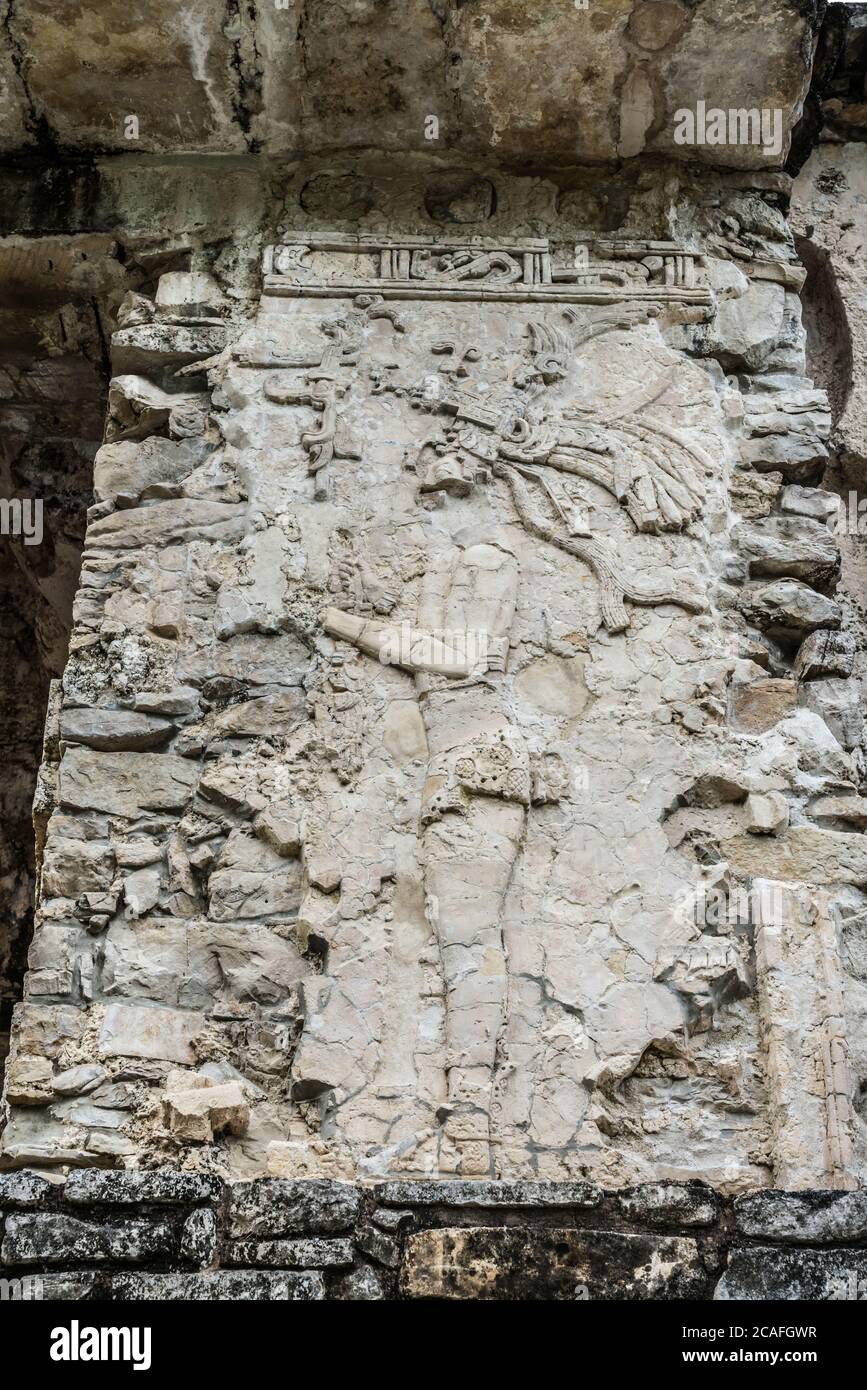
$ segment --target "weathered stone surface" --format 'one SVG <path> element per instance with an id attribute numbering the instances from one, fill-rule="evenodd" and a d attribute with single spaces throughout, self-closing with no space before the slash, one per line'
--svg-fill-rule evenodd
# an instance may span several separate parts
<path id="1" fill-rule="evenodd" d="M 188 1073 L 179 1072 L 168 1075 L 163 1103 L 163 1121 L 169 1132 L 180 1140 L 198 1143 L 212 1143 L 216 1135 L 228 1132 L 237 1136 L 245 1133 L 249 1123 L 249 1108 L 242 1088 L 238 1082 L 217 1083 L 206 1077 Z"/>
<path id="2" fill-rule="evenodd" d="M 810 817 L 820 823 L 827 822 L 832 824 L 838 821 L 854 824 L 861 829 L 867 828 L 867 798 L 855 795 L 829 795 L 819 797 L 809 803 L 808 809 Z"/>
<path id="3" fill-rule="evenodd" d="M 229 1231 L 234 1236 L 264 1236 L 270 1239 L 285 1235 L 339 1232 L 348 1229 L 356 1219 L 360 1208 L 360 1197 L 357 1190 L 345 1183 L 324 1181 L 295 1182 L 286 1180 L 273 1179 L 265 1182 L 238 1182 L 231 1186 L 229 1209 Z"/>
<path id="4" fill-rule="evenodd" d="M 735 1213 L 738 1230 L 747 1236 L 777 1240 L 809 1245 L 847 1241 L 858 1242 L 867 1238 L 867 1195 L 859 1192 L 815 1192 L 807 1194 L 775 1192 L 759 1192 L 735 1199 Z"/>
<path id="5" fill-rule="evenodd" d="M 828 523 L 836 518 L 841 506 L 840 499 L 836 494 L 819 488 L 808 488 L 797 485 L 789 485 L 783 489 L 780 498 L 780 509 L 784 512 L 809 517 Z"/>
<path id="6" fill-rule="evenodd" d="M 742 596 L 740 606 L 750 622 L 776 640 L 784 642 L 798 642 L 805 635 L 819 628 L 831 629 L 839 626 L 842 620 L 841 609 L 837 603 L 795 579 L 783 579 L 762 587 L 750 587 Z"/>
<path id="7" fill-rule="evenodd" d="M 163 1221 L 120 1219 L 111 1223 L 94 1224 L 59 1214 L 34 1214 L 10 1215 L 6 1222 L 0 1257 L 4 1263 L 11 1265 L 34 1265 L 72 1263 L 101 1263 L 109 1260 L 124 1263 L 140 1263 L 169 1256 L 176 1251 L 176 1238 L 170 1226 Z"/>
<path id="8" fill-rule="evenodd" d="M 386 1299 L 387 1294 L 379 1273 L 369 1265 L 363 1265 L 346 1276 L 337 1286 L 336 1298 L 347 1301 L 380 1301 Z"/>
<path id="9" fill-rule="evenodd" d="M 802 826 L 793 826 L 783 835 L 771 837 L 737 836 L 725 841 L 726 856 L 735 872 L 760 875 L 767 878 L 820 885 L 838 883 L 867 884 L 867 841 L 860 835 Z"/>
<path id="10" fill-rule="evenodd" d="M 673 4 L 613 5 L 596 16 L 575 4 L 516 12 L 501 0 L 483 15 L 451 2 L 435 13 L 416 0 L 406 5 L 399 27 L 390 10 L 368 4 L 347 12 L 326 3 L 305 21 L 296 7 L 241 10 L 230 19 L 200 0 L 184 16 L 161 0 L 148 0 L 133 25 L 124 9 L 114 5 L 97 23 L 86 11 L 65 28 L 40 0 L 19 0 L 0 54 L 8 73 L 0 127 L 0 148 L 35 148 L 43 131 L 66 150 L 254 153 L 261 150 L 290 159 L 309 148 L 340 152 L 366 146 L 413 153 L 424 147 L 426 112 L 441 113 L 435 139 L 465 155 L 496 148 L 504 161 L 525 158 L 567 162 L 633 157 L 648 149 L 738 168 L 782 167 L 809 80 L 813 12 L 786 0 L 760 8 L 752 0 L 740 7 L 737 24 L 721 2 L 694 10 Z M 779 140 L 770 144 L 678 144 L 676 115 L 682 107 L 694 108 L 696 90 L 711 93 L 722 109 L 766 106 L 770 91 L 780 112 Z M 581 53 L 583 81 L 576 86 L 562 60 L 563 53 Z M 354 66 L 345 64 L 347 50 L 360 55 Z M 24 83 L 19 55 L 28 54 Z M 125 114 L 138 117 L 132 133 Z M 343 203 L 358 217 L 358 202 Z M 115 93 L 110 109 L 104 91 Z"/>
<path id="11" fill-rule="evenodd" d="M 123 328 L 113 334 L 111 345 L 112 368 L 116 374 L 133 373 L 152 373 L 163 368 L 176 369 L 217 355 L 226 345 L 226 325 L 199 325 L 195 326 L 155 323 Z"/>
<path id="12" fill-rule="evenodd" d="M 405 1298 L 468 1299 L 602 1299 L 687 1298 L 700 1296 L 709 1279 L 701 1264 L 695 1242 L 685 1237 L 646 1236 L 567 1228 L 533 1228 L 448 1227 L 409 1235 L 400 1276 L 400 1290 Z"/>
<path id="13" fill-rule="evenodd" d="M 30 263 L 46 309 L 21 323 L 22 270 L 13 271 L 0 389 L 19 420 L 70 412 L 77 379 L 64 359 L 105 363 L 111 332 L 118 355 L 81 572 L 70 540 L 60 585 L 47 554 L 20 549 L 57 678 L 36 802 L 37 908 L 26 994 L 47 1012 L 15 1014 L 2 1161 L 218 1171 L 245 1182 L 315 1179 L 443 1183 L 391 1228 L 365 1214 L 319 1228 L 309 1195 L 251 1198 L 245 1243 L 351 1238 L 388 1293 L 408 1225 L 593 1226 L 629 1235 L 642 1218 L 596 1188 L 674 1187 L 647 1225 L 673 1239 L 688 1235 L 692 1210 L 676 1183 L 701 1177 L 728 1193 L 775 1185 L 850 1187 L 863 1177 L 862 870 L 859 820 L 811 809 L 820 797 L 858 796 L 865 750 L 825 701 L 796 690 L 843 677 L 794 662 L 805 633 L 845 629 L 861 649 L 855 506 L 845 497 L 845 529 L 831 518 L 836 462 L 818 489 L 849 378 L 844 353 L 822 356 L 837 301 L 821 309 L 808 231 L 794 244 L 780 150 L 673 142 L 674 115 L 708 77 L 707 99 L 800 107 L 817 19 L 793 8 L 617 4 L 606 16 L 575 8 L 412 4 L 396 26 L 387 6 L 263 8 L 218 25 L 194 6 L 199 99 L 188 118 L 191 160 L 103 157 L 82 173 L 41 155 L 51 199 L 25 195 L 18 166 L 1 178 L 25 235 L 0 251 L 0 271 Z M 787 905 L 783 926 L 756 916 L 753 880 L 772 869 Z M 137 149 L 162 149 L 169 135 L 148 89 Z M 743 78 L 744 33 L 754 20 L 775 61 Z M 69 661 L 64 656 L 57 590 L 76 591 Z M 122 42 L 139 75 L 152 8 Z M 208 1260 L 206 1217 L 191 1224 L 184 1259 Z M 86 742 L 147 737 L 164 720 L 162 752 Z M 71 231 L 65 245 L 33 235 L 46 215 Z M 246 154 L 228 161 L 207 156 L 239 131 Z M 98 248 L 77 227 L 94 218 L 114 231 Z M 50 76 L 33 61 L 34 121 Z M 277 108 L 283 164 L 265 163 Z M 24 33 L 36 3 L 22 0 L 9 26 Z M 108 20 L 106 70 L 123 93 Z M 13 891 L 0 841 L 0 901 Z M 565 72 L 562 53 L 580 53 L 588 72 Z M 23 451 L 9 476 L 33 481 Z M 284 162 L 302 135 L 310 155 Z"/>
<path id="14" fill-rule="evenodd" d="M 399 1240 L 373 1225 L 365 1223 L 358 1227 L 355 1234 L 355 1244 L 358 1249 L 378 1264 L 395 1270 L 401 1262 L 401 1245 Z"/>
<path id="15" fill-rule="evenodd" d="M 68 744 L 83 744 L 100 751 L 148 750 L 164 745 L 174 733 L 174 727 L 169 721 L 129 711 L 99 708 L 95 709 L 72 709 L 65 712 L 61 720 L 61 738 Z"/>
<path id="16" fill-rule="evenodd" d="M 0 1208 L 35 1208 L 41 1205 L 52 1189 L 52 1184 L 37 1174 L 24 1170 L 19 1172 L 0 1174 Z"/>
<path id="17" fill-rule="evenodd" d="M 748 796 L 746 804 L 747 830 L 755 834 L 775 834 L 785 830 L 789 822 L 789 808 L 785 797 L 778 793 L 753 793 Z"/>
<path id="18" fill-rule="evenodd" d="M 120 506 L 133 506 L 142 499 L 176 496 L 181 484 L 202 461 L 203 449 L 199 443 L 186 440 L 178 441 L 155 437 L 139 442 L 125 441 L 103 445 L 94 459 L 94 494 L 98 501 L 114 500 Z"/>
<path id="19" fill-rule="evenodd" d="M 130 1004 L 112 1004 L 106 1010 L 99 1039 L 99 1050 L 102 1056 L 122 1056 L 158 1059 L 189 1065 L 197 1061 L 192 1043 L 201 1030 L 201 1015 L 163 1008 L 151 1008 Z"/>
<path id="20" fill-rule="evenodd" d="M 218 1179 L 205 1174 L 169 1172 L 113 1172 L 91 1169 L 71 1173 L 64 1186 L 63 1194 L 66 1201 L 83 1206 L 112 1204 L 133 1205 L 148 1203 L 170 1206 L 216 1200 L 220 1193 L 221 1185 Z"/>
<path id="21" fill-rule="evenodd" d="M 117 755 L 105 752 L 92 752 L 84 748 L 69 747 L 60 765 L 59 793 L 61 805 L 74 810 L 96 810 L 131 818 L 146 810 L 182 810 L 190 798 L 198 780 L 198 768 L 187 760 L 168 754 L 140 752 Z"/>
<path id="22" fill-rule="evenodd" d="M 351 1265 L 355 1259 L 351 1240 L 338 1238 L 330 1240 L 312 1237 L 307 1239 L 259 1241 L 255 1240 L 241 1240 L 231 1243 L 225 1253 L 226 1262 L 231 1265 L 244 1266 L 278 1266 L 284 1268 L 303 1268 L 322 1269 L 341 1268 Z"/>
<path id="23" fill-rule="evenodd" d="M 109 1298 L 121 1301 L 318 1301 L 326 1297 L 322 1275 L 315 1272 L 290 1273 L 266 1271 L 216 1270 L 203 1273 L 146 1274 L 142 1273 L 113 1275 L 108 1282 Z"/>
<path id="24" fill-rule="evenodd" d="M 732 727 L 741 732 L 751 734 L 760 734 L 771 728 L 793 711 L 797 707 L 798 693 L 796 684 L 793 680 L 772 678 L 756 680 L 731 687 L 729 716 Z"/>
<path id="25" fill-rule="evenodd" d="M 112 550 L 138 549 L 152 545 L 163 546 L 198 540 L 239 540 L 242 536 L 246 509 L 243 505 L 181 498 L 176 501 L 156 501 L 147 506 L 124 509 L 92 522 L 87 533 L 87 545 Z"/>
<path id="26" fill-rule="evenodd" d="M 444 1205 L 462 1207 L 492 1207 L 534 1205 L 538 1206 L 592 1208 L 602 1199 L 600 1190 L 590 1183 L 540 1183 L 525 1181 L 520 1183 L 473 1181 L 395 1181 L 384 1184 L 378 1193 L 379 1200 L 389 1206 Z"/>
<path id="27" fill-rule="evenodd" d="M 803 642 L 797 654 L 794 671 L 798 680 L 812 680 L 822 677 L 848 677 L 853 673 L 855 650 L 854 639 L 849 632 L 815 631 Z"/>
<path id="28" fill-rule="evenodd" d="M 198 1208 L 185 1219 L 181 1235 L 180 1248 L 181 1257 L 203 1268 L 213 1264 L 216 1252 L 217 1240 L 217 1220 L 214 1212 L 207 1208 Z"/>
<path id="29" fill-rule="evenodd" d="M 857 1290 L 867 1275 L 867 1254 L 861 1250 L 834 1251 L 806 1250 L 793 1252 L 771 1247 L 756 1246 L 732 1250 L 725 1273 L 717 1285 L 714 1297 L 719 1300 L 790 1300 L 819 1301 L 858 1298 Z"/>
<path id="30" fill-rule="evenodd" d="M 6 1069 L 6 1090 L 10 1103 L 18 1105 L 42 1105 L 48 1102 L 53 1094 L 53 1069 L 49 1060 L 40 1056 L 19 1055 L 10 1060 Z"/>
<path id="31" fill-rule="evenodd" d="M 863 728 L 863 700 L 860 680 L 853 678 L 826 677 L 809 681 L 799 688 L 799 703 L 820 716 L 843 747 L 851 750 L 859 744 Z"/>
<path id="32" fill-rule="evenodd" d="M 713 1225 L 718 1219 L 720 1210 L 717 1196 L 710 1188 L 700 1185 L 686 1186 L 658 1183 L 633 1188 L 617 1197 L 618 1205 L 624 1216 L 639 1225 L 689 1227 L 705 1227 Z"/>
<path id="33" fill-rule="evenodd" d="M 826 591 L 835 585 L 840 569 L 839 549 L 836 540 L 827 527 L 811 518 L 798 516 L 768 517 L 761 527 L 747 522 L 736 526 L 732 533 L 732 539 L 748 569 L 751 578 L 772 577 L 789 577 L 802 580 L 821 591 Z"/>

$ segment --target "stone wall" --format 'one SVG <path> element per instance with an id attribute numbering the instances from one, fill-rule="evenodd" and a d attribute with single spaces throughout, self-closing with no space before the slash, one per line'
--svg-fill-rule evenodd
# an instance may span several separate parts
<path id="1" fill-rule="evenodd" d="M 822 5 L 609 4 L 592 20 L 585 83 L 538 80 L 585 19 L 574 5 L 497 7 L 485 27 L 473 5 L 412 5 L 413 59 L 397 65 L 389 5 L 355 5 L 351 23 L 364 51 L 348 89 L 334 85 L 347 23 L 342 7 L 150 9 L 170 55 L 107 5 L 117 111 L 77 100 L 80 61 L 57 58 L 49 6 L 17 0 L 0 27 L 0 143 L 15 153 L 0 173 L 1 263 L 13 292 L 0 314 L 4 488 L 44 497 L 48 540 L 39 550 L 9 546 L 0 698 L 7 776 L 0 846 L 0 1002 L 17 996 L 0 1121 L 0 1187 L 6 1268 L 40 1270 L 50 1297 L 576 1297 L 697 1297 L 829 1296 L 833 1279 L 862 1272 L 867 1141 L 867 828 L 862 480 L 864 462 L 863 7 L 818 29 Z M 720 104 L 774 89 L 781 149 L 676 145 L 671 120 L 713 61 Z M 165 122 L 164 80 L 182 92 L 192 52 L 187 126 Z M 762 38 L 746 92 L 740 55 L 754 25 Z M 140 114 L 140 140 L 117 133 L 126 101 Z M 442 140 L 424 135 L 428 104 L 440 110 Z M 82 54 L 96 41 L 83 14 L 75 25 Z M 520 57 L 530 75 L 519 93 L 509 66 Z"/>
<path id="2" fill-rule="evenodd" d="M 107 441 L 98 453 L 70 657 L 52 709 L 38 802 L 43 851 L 37 931 L 9 1069 L 3 1155 L 13 1164 L 172 1164 L 280 1176 L 457 1175 L 604 1181 L 706 1178 L 722 1188 L 852 1186 L 863 1165 L 860 945 L 863 886 L 860 693 L 854 635 L 834 594 L 840 572 L 836 497 L 820 486 L 832 421 L 827 396 L 807 377 L 800 297 L 805 277 L 788 228 L 783 176 L 695 175 L 674 168 L 614 182 L 606 204 L 590 171 L 564 188 L 489 171 L 458 183 L 422 166 L 397 181 L 373 160 L 347 196 L 346 175 L 300 170 L 262 247 L 189 249 L 187 264 L 126 295 L 112 339 Z"/>
<path id="3" fill-rule="evenodd" d="M 705 1185 L 648 1184 L 606 1194 L 588 1183 L 395 1181 L 361 1187 L 329 1180 L 258 1180 L 227 1185 L 214 1178 L 172 1172 L 115 1174 L 89 1170 L 55 1185 L 26 1172 L 0 1178 L 0 1277 L 15 1282 L 22 1297 L 52 1300 L 480 1300 L 851 1299 L 867 1272 L 867 1205 L 862 1194 L 758 1192 L 726 1201 Z"/>

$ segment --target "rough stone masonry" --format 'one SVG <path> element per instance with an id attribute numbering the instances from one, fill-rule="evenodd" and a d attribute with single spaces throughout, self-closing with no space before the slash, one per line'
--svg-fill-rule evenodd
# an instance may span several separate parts
<path id="1" fill-rule="evenodd" d="M 43 544 L 2 537 L 4 810 L 0 850 L 0 995 L 12 1011 L 0 1123 L 0 1267 L 41 1276 L 48 1297 L 324 1298 L 827 1297 L 867 1271 L 867 765 L 865 747 L 867 344 L 867 7 L 810 0 L 634 0 L 259 4 L 90 4 L 63 18 L 43 0 L 2 2 L 0 399 L 3 497 L 44 501 Z"/>

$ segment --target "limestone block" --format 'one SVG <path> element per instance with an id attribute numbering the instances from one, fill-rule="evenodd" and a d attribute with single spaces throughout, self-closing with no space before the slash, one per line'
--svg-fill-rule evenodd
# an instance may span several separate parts
<path id="1" fill-rule="evenodd" d="M 185 440 L 176 442 L 165 438 L 152 437 L 139 442 L 125 441 L 103 445 L 97 452 L 94 462 L 94 494 L 98 501 L 114 500 L 119 507 L 129 507 L 144 499 L 178 496 L 182 483 L 202 461 L 205 449 L 200 442 Z"/>
<path id="2" fill-rule="evenodd" d="M 750 622 L 776 640 L 782 642 L 799 642 L 803 636 L 820 628 L 833 629 L 840 627 L 842 619 L 841 607 L 833 600 L 823 595 L 796 579 L 779 579 L 768 585 L 747 587 L 739 600 L 739 606 Z"/>
<path id="3" fill-rule="evenodd" d="M 735 873 L 760 876 L 794 883 L 799 881 L 808 884 L 852 884 L 863 886 L 867 881 L 867 841 L 862 835 L 795 825 L 783 835 L 770 837 L 750 835 L 732 837 L 724 842 L 725 857 Z"/>
<path id="4" fill-rule="evenodd" d="M 111 1004 L 106 1009 L 99 1039 L 99 1051 L 102 1056 L 137 1057 L 169 1061 L 192 1066 L 196 1060 L 193 1044 L 203 1027 L 200 1015 L 163 1008 L 129 1004 Z"/>
<path id="5" fill-rule="evenodd" d="M 258 816 L 253 824 L 257 834 L 276 850 L 281 857 L 295 857 L 300 853 L 302 841 L 301 824 L 297 814 L 289 805 L 269 807 Z"/>
<path id="6" fill-rule="evenodd" d="M 832 826 L 839 821 L 850 823 L 861 829 L 867 828 L 867 798 L 856 795 L 841 795 L 823 795 L 810 802 L 807 809 L 810 816 L 821 823 L 827 822 Z"/>
<path id="7" fill-rule="evenodd" d="M 699 1297 L 708 1277 L 702 1266 L 695 1241 L 686 1237 L 652 1236 L 558 1227 L 517 1227 L 503 1228 L 479 1227 L 449 1227 L 415 1233 L 408 1237 L 400 1278 L 401 1295 L 406 1298 L 506 1300 L 526 1298 L 575 1299 L 580 1285 L 592 1300 Z"/>
<path id="8" fill-rule="evenodd" d="M 771 728 L 792 711 L 796 707 L 798 696 L 796 682 L 786 679 L 770 678 L 732 686 L 729 695 L 729 721 L 734 729 L 740 732 L 752 734 L 762 733 Z"/>
<path id="9" fill-rule="evenodd" d="M 113 1298 L 126 1301 L 264 1301 L 319 1301 L 325 1299 L 325 1286 L 322 1274 L 314 1271 L 294 1273 L 258 1270 L 220 1270 L 197 1273 L 150 1274 L 146 1273 L 114 1274 L 109 1281 Z"/>
<path id="10" fill-rule="evenodd" d="M 840 565 L 839 549 L 835 539 L 827 527 L 811 518 L 798 516 L 768 517 L 761 525 L 741 523 L 732 530 L 732 541 L 747 565 L 750 577 L 788 577 L 803 580 L 822 592 L 834 586 L 839 575 Z"/>
<path id="11" fill-rule="evenodd" d="M 228 1247 L 225 1254 L 226 1264 L 233 1265 L 276 1266 L 287 1268 L 335 1269 L 348 1267 L 353 1264 L 355 1254 L 352 1241 L 346 1238 L 326 1239 L 310 1237 L 305 1239 L 271 1240 L 240 1240 L 232 1242 Z"/>
<path id="12" fill-rule="evenodd" d="M 838 495 L 819 488 L 809 488 L 797 485 L 789 485 L 783 489 L 780 498 L 780 507 L 783 512 L 810 517 L 823 522 L 832 522 L 840 512 L 841 501 Z"/>
<path id="13" fill-rule="evenodd" d="M 53 1070 L 50 1060 L 40 1056 L 16 1055 L 7 1063 L 5 1087 L 6 1097 L 10 1104 L 25 1105 L 44 1105 L 52 1099 L 53 1091 Z"/>
<path id="14" fill-rule="evenodd" d="M 855 647 L 854 637 L 850 633 L 824 630 L 812 632 L 805 640 L 798 651 L 794 668 L 794 674 L 798 680 L 814 680 L 821 677 L 835 677 L 846 678 L 851 676 L 854 667 Z"/>
<path id="15" fill-rule="evenodd" d="M 83 1206 L 149 1204 L 173 1206 L 215 1200 L 220 1196 L 220 1181 L 211 1175 L 165 1171 L 139 1172 L 112 1172 L 91 1168 L 70 1173 L 64 1186 L 64 1201 Z"/>
<path id="16" fill-rule="evenodd" d="M 217 502 L 185 498 L 174 501 L 157 501 L 148 506 L 120 510 L 92 523 L 88 528 L 87 545 L 112 550 L 139 549 L 149 545 L 163 546 L 198 540 L 239 540 L 242 536 L 246 509 L 243 504 Z"/>
<path id="17" fill-rule="evenodd" d="M 812 679 L 799 687 L 799 703 L 820 716 L 843 747 L 847 749 L 855 748 L 860 741 L 863 728 L 863 715 L 861 685 L 859 680 L 853 677 L 846 679 L 835 677 L 828 677 L 821 679 Z"/>
<path id="18" fill-rule="evenodd" d="M 174 725 L 166 720 L 131 711 L 95 707 L 66 709 L 61 716 L 61 738 L 68 744 L 83 744 L 101 751 L 147 750 L 163 746 L 174 733 Z"/>
<path id="19" fill-rule="evenodd" d="M 323 1180 L 296 1181 L 273 1179 L 267 1182 L 243 1181 L 234 1183 L 230 1190 L 228 1232 L 233 1237 L 259 1236 L 270 1239 L 291 1235 L 340 1232 L 351 1228 L 357 1219 L 361 1206 L 361 1193 L 351 1184 Z"/>
<path id="20" fill-rule="evenodd" d="M 798 1244 L 813 1244 L 844 1241 L 860 1242 L 867 1238 L 867 1196 L 862 1192 L 831 1192 L 803 1194 L 792 1192 L 758 1192 L 737 1198 L 734 1205 L 737 1227 L 744 1235 L 760 1239 L 785 1240 Z"/>
<path id="21" fill-rule="evenodd" d="M 190 272 L 172 271 L 161 275 L 158 280 L 155 301 L 157 309 L 161 314 L 192 317 L 216 313 L 225 306 L 225 298 L 214 276 L 205 272 Z"/>
<path id="22" fill-rule="evenodd" d="M 172 755 L 146 752 L 113 753 L 92 751 L 82 747 L 69 747 L 64 754 L 60 769 L 60 801 L 62 806 L 76 810 L 94 809 L 133 819 L 143 810 L 181 811 L 185 808 L 193 793 L 198 777 L 198 768 L 189 761 Z"/>
<path id="23" fill-rule="evenodd" d="M 789 1299 L 816 1301 L 854 1297 L 850 1290 L 859 1288 L 867 1277 L 867 1254 L 861 1250 L 819 1250 L 811 1252 L 807 1260 L 803 1252 L 758 1245 L 746 1247 L 735 1247 L 730 1254 L 726 1271 L 717 1285 L 714 1299 L 741 1301 Z"/>
<path id="24" fill-rule="evenodd" d="M 240 1136 L 245 1133 L 249 1122 L 249 1109 L 242 1086 L 237 1082 L 216 1083 L 203 1076 L 181 1072 L 173 1072 L 168 1075 L 162 1106 L 163 1124 L 177 1139 L 197 1143 L 212 1143 L 215 1137 L 224 1133 Z"/>
<path id="25" fill-rule="evenodd" d="M 164 1259 L 176 1252 L 176 1237 L 170 1225 L 162 1220 L 151 1221 L 120 1217 L 109 1223 L 91 1223 L 58 1213 L 12 1214 L 7 1220 L 2 1248 L 2 1258 L 6 1263 L 26 1265 L 43 1264 L 116 1262 L 129 1264 Z"/>
<path id="26" fill-rule="evenodd" d="M 789 808 L 785 797 L 780 792 L 768 792 L 766 793 L 751 793 L 746 801 L 747 829 L 752 834 L 776 834 L 786 829 L 789 822 Z"/>

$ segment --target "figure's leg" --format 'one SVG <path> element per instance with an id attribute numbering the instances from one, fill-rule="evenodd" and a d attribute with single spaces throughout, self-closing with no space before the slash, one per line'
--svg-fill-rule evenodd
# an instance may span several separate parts
<path id="1" fill-rule="evenodd" d="M 446 1058 L 449 1110 L 444 1132 L 460 1156 L 460 1171 L 465 1175 L 487 1174 L 491 1169 L 491 1095 L 498 1043 L 504 1021 L 507 998 L 507 969 L 502 930 L 503 907 L 524 830 L 525 810 L 522 805 L 491 797 L 471 796 L 466 815 L 448 814 L 424 830 L 425 878 L 429 913 L 439 936 L 446 996 Z"/>

